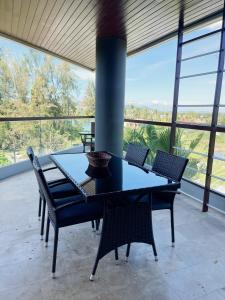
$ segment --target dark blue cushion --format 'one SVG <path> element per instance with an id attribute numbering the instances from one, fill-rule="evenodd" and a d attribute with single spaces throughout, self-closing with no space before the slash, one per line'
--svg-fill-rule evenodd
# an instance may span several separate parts
<path id="1" fill-rule="evenodd" d="M 72 195 L 74 196 L 70 196 L 61 198 L 56 198 L 54 199 L 54 203 L 55 207 L 58 207 L 62 205 L 69 204 L 67 203 L 80 202 L 82 200 L 84 201 L 83 197 L 80 195 Z"/>
<path id="2" fill-rule="evenodd" d="M 159 210 L 166 209 L 170 209 L 172 204 L 170 201 L 164 201 L 160 199 L 155 199 L 155 197 L 152 201 L 152 210 Z"/>
<path id="3" fill-rule="evenodd" d="M 70 196 L 77 194 L 79 194 L 79 190 L 71 183 L 70 182 L 66 182 L 66 183 L 59 184 L 55 186 L 49 186 L 50 191 L 54 199 L 55 198 L 60 198 Z"/>
<path id="4" fill-rule="evenodd" d="M 64 177 L 62 178 L 61 178 L 54 180 L 47 181 L 48 185 L 53 185 L 57 183 L 66 183 L 70 181 L 66 178 Z"/>
<path id="5" fill-rule="evenodd" d="M 173 199 L 175 194 L 167 193 L 154 192 L 152 195 L 152 210 L 170 209 L 172 204 Z M 136 201 L 138 197 L 136 195 L 134 196 L 132 195 L 128 197 L 131 202 L 135 202 Z M 146 195 L 140 199 L 141 202 L 146 201 L 148 201 L 148 196 Z"/>
<path id="6" fill-rule="evenodd" d="M 62 227 L 76 224 L 90 221 L 102 218 L 103 216 L 103 202 L 100 202 L 94 201 L 92 202 L 85 202 L 78 204 L 71 205 L 67 207 L 65 207 L 56 211 L 58 224 L 59 224 L 59 227 Z M 78 199 L 79 196 L 75 197 Z"/>
<path id="7" fill-rule="evenodd" d="M 154 192 L 152 195 L 152 210 L 170 209 L 172 206 L 175 195 L 175 193 L 166 193 Z"/>

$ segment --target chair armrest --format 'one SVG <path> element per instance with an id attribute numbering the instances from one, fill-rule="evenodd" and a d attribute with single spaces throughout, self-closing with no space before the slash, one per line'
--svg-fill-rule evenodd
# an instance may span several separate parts
<path id="1" fill-rule="evenodd" d="M 82 198 L 82 200 L 70 202 L 59 206 L 55 208 L 55 211 L 58 211 L 64 208 L 71 207 L 69 206 L 77 205 L 85 202 L 84 201 Z"/>
<path id="2" fill-rule="evenodd" d="M 58 169 L 57 168 L 56 166 L 48 168 L 41 170 L 44 172 L 49 171 L 54 169 Z"/>

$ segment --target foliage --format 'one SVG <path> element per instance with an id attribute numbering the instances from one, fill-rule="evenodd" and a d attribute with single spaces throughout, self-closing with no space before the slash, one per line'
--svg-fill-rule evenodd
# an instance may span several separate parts
<path id="1" fill-rule="evenodd" d="M 80 104 L 81 110 L 81 114 L 85 115 L 86 116 L 94 116 L 95 114 L 95 88 L 94 83 L 93 81 L 89 81 L 88 84 L 85 95 L 83 100 Z"/>
<path id="2" fill-rule="evenodd" d="M 125 127 L 124 148 L 126 151 L 128 143 L 133 142 L 147 147 L 150 149 L 149 154 L 147 159 L 147 163 L 152 164 L 157 150 L 160 150 L 168 152 L 170 144 L 170 128 L 163 129 L 158 126 L 150 125 L 145 126 L 139 126 L 136 128 Z M 200 142 L 204 134 L 198 134 L 198 136 L 192 139 L 187 146 L 188 151 L 183 151 L 178 148 L 182 148 L 184 140 L 187 141 L 187 137 L 184 136 L 182 129 L 177 129 L 176 133 L 176 137 L 175 144 L 177 148 L 175 152 L 177 154 L 189 158 L 189 167 L 185 172 L 186 177 L 190 178 L 196 175 L 196 173 L 200 171 L 202 166 L 200 165 L 198 160 L 190 156 L 191 152 L 195 149 Z"/>
<path id="3" fill-rule="evenodd" d="M 0 154 L 0 166 L 4 166 L 9 164 L 10 162 L 6 156 L 5 154 L 1 153 Z"/>
<path id="4" fill-rule="evenodd" d="M 11 54 L 0 49 L 0 116 L 5 117 L 32 117 L 37 116 L 54 117 L 70 115 L 76 115 L 78 110 L 78 103 L 77 98 L 79 87 L 75 71 L 71 64 L 57 60 L 51 57 L 32 50 L 18 59 Z M 4 150 L 4 156 L 1 156 L 0 165 L 8 163 L 8 161 L 15 162 L 26 157 L 25 150 L 28 145 L 32 145 L 40 154 L 47 152 L 55 151 L 72 145 L 80 140 L 79 134 L 82 124 L 75 121 L 67 120 L 55 121 L 10 122 L 0 123 L 0 149 Z M 87 109 L 84 104 L 84 110 L 94 107 L 88 103 L 88 98 L 94 99 L 94 88 L 93 83 L 89 83 L 83 102 L 87 101 Z"/>

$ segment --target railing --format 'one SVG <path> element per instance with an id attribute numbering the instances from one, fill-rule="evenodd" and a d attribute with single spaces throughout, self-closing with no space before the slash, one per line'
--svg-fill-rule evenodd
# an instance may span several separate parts
<path id="1" fill-rule="evenodd" d="M 80 144 L 80 138 L 79 131 L 86 130 L 90 130 L 90 123 L 94 116 L 61 116 L 57 117 L 36 117 L 0 118 L 0 130 L 6 139 L 0 150 L 0 166 L 8 165 L 26 159 L 26 155 L 25 150 L 27 146 L 32 145 L 37 153 L 41 155 L 71 147 L 72 146 Z M 178 123 L 175 125 L 179 129 L 184 131 L 184 136 L 178 145 L 173 146 L 175 153 L 186 156 L 190 159 L 190 163 L 187 168 L 184 178 L 187 181 L 204 188 L 205 180 L 205 176 L 211 176 L 213 183 L 211 192 L 224 196 L 225 192 L 221 191 L 225 188 L 225 178 L 222 172 L 207 174 L 206 169 L 206 164 L 208 156 L 208 136 L 205 137 L 205 149 L 204 153 L 198 149 L 189 149 L 186 145 L 182 147 L 182 143 L 187 144 L 189 138 L 191 141 L 192 132 L 201 132 L 208 135 L 213 128 L 209 125 L 190 124 Z M 172 122 L 163 122 L 135 119 L 131 119 L 125 118 L 125 133 L 129 130 L 136 133 L 142 128 L 151 125 L 155 127 L 158 133 L 163 132 L 163 129 L 171 129 Z M 152 145 L 153 141 L 145 136 L 145 141 L 151 149 L 149 159 L 149 163 L 153 160 L 155 152 L 160 145 Z M 214 163 L 218 168 L 218 162 L 225 162 L 225 157 L 218 155 L 214 155 Z M 223 134 L 225 133 L 225 127 L 221 126 L 217 126 L 216 131 Z M 169 144 L 171 137 L 169 135 L 167 147 L 169 151 Z M 125 136 L 125 144 L 130 141 L 126 141 L 126 133 Z M 143 135 L 147 134 L 142 132 Z M 217 186 L 222 187 L 221 189 Z"/>
<path id="2" fill-rule="evenodd" d="M 28 159 L 27 158 L 26 153 L 26 148 L 31 145 L 35 150 L 38 155 L 42 155 L 68 148 L 81 143 L 79 132 L 85 130 L 90 130 L 90 122 L 93 116 L 59 116 L 57 117 L 18 117 L 0 118 L 0 138 L 2 137 L 0 153 L 0 167 L 5 166 Z"/>
<path id="3" fill-rule="evenodd" d="M 225 193 L 225 169 L 223 173 L 223 166 L 220 164 L 225 162 L 225 156 L 219 155 L 213 155 L 214 163 L 214 168 L 211 173 L 207 173 L 207 163 L 209 147 L 209 137 L 210 133 L 213 129 L 213 127 L 209 125 L 189 124 L 181 123 L 177 122 L 175 127 L 179 130 L 183 131 L 183 136 L 182 140 L 176 142 L 181 145 L 176 145 L 173 147 L 175 154 L 183 155 L 189 158 L 189 163 L 187 167 L 186 171 L 184 175 L 184 180 L 194 184 L 202 188 L 205 188 L 205 182 L 206 176 L 211 176 L 212 182 L 210 192 L 215 193 L 223 197 L 224 197 Z M 137 137 L 137 133 L 141 127 L 145 127 L 151 125 L 157 128 L 162 128 L 160 132 L 163 132 L 163 128 L 171 128 L 172 122 L 161 122 L 145 120 L 125 119 L 125 124 L 131 124 L 130 125 L 136 135 L 136 140 L 138 143 Z M 149 146 L 150 150 L 150 154 L 152 157 L 148 159 L 152 161 L 156 148 L 153 141 L 149 138 L 149 140 L 145 133 L 141 133 L 145 135 L 145 143 Z M 197 146 L 193 149 L 188 148 L 188 142 L 194 139 L 193 135 L 199 135 L 202 134 L 203 136 L 200 140 Z M 223 134 L 225 134 L 225 126 L 216 126 L 216 132 Z M 169 135 L 168 141 L 169 141 L 167 146 L 169 151 L 169 144 L 171 137 Z M 200 150 L 198 149 L 204 149 L 204 152 Z M 151 155 L 151 148 L 153 153 Z M 162 150 L 168 150 L 163 148 Z M 126 131 L 126 125 L 125 126 Z"/>

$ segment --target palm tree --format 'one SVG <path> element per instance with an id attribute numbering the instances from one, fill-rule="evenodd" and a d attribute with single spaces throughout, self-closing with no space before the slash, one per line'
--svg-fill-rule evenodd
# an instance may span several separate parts
<path id="1" fill-rule="evenodd" d="M 150 149 L 149 154 L 147 159 L 147 163 L 151 165 L 153 163 L 155 156 L 157 150 L 161 150 L 164 151 L 169 152 L 170 140 L 170 128 L 162 129 L 157 126 L 152 125 L 140 126 L 138 128 L 134 129 L 128 127 L 125 129 L 124 148 L 125 151 L 129 142 L 135 143 L 146 146 Z M 188 167 L 186 170 L 185 175 L 188 179 L 194 177 L 197 173 L 203 169 L 203 167 L 201 163 L 198 159 L 194 158 L 190 158 L 190 155 L 194 150 L 202 139 L 203 133 L 200 134 L 196 137 L 190 141 L 190 142 L 187 146 L 187 137 L 184 136 L 184 131 L 178 128 L 176 131 L 176 135 L 175 146 L 176 144 L 175 154 L 188 158 L 189 158 L 189 162 Z M 186 147 L 189 150 L 183 150 L 182 144 L 183 145 L 185 141 Z"/>

